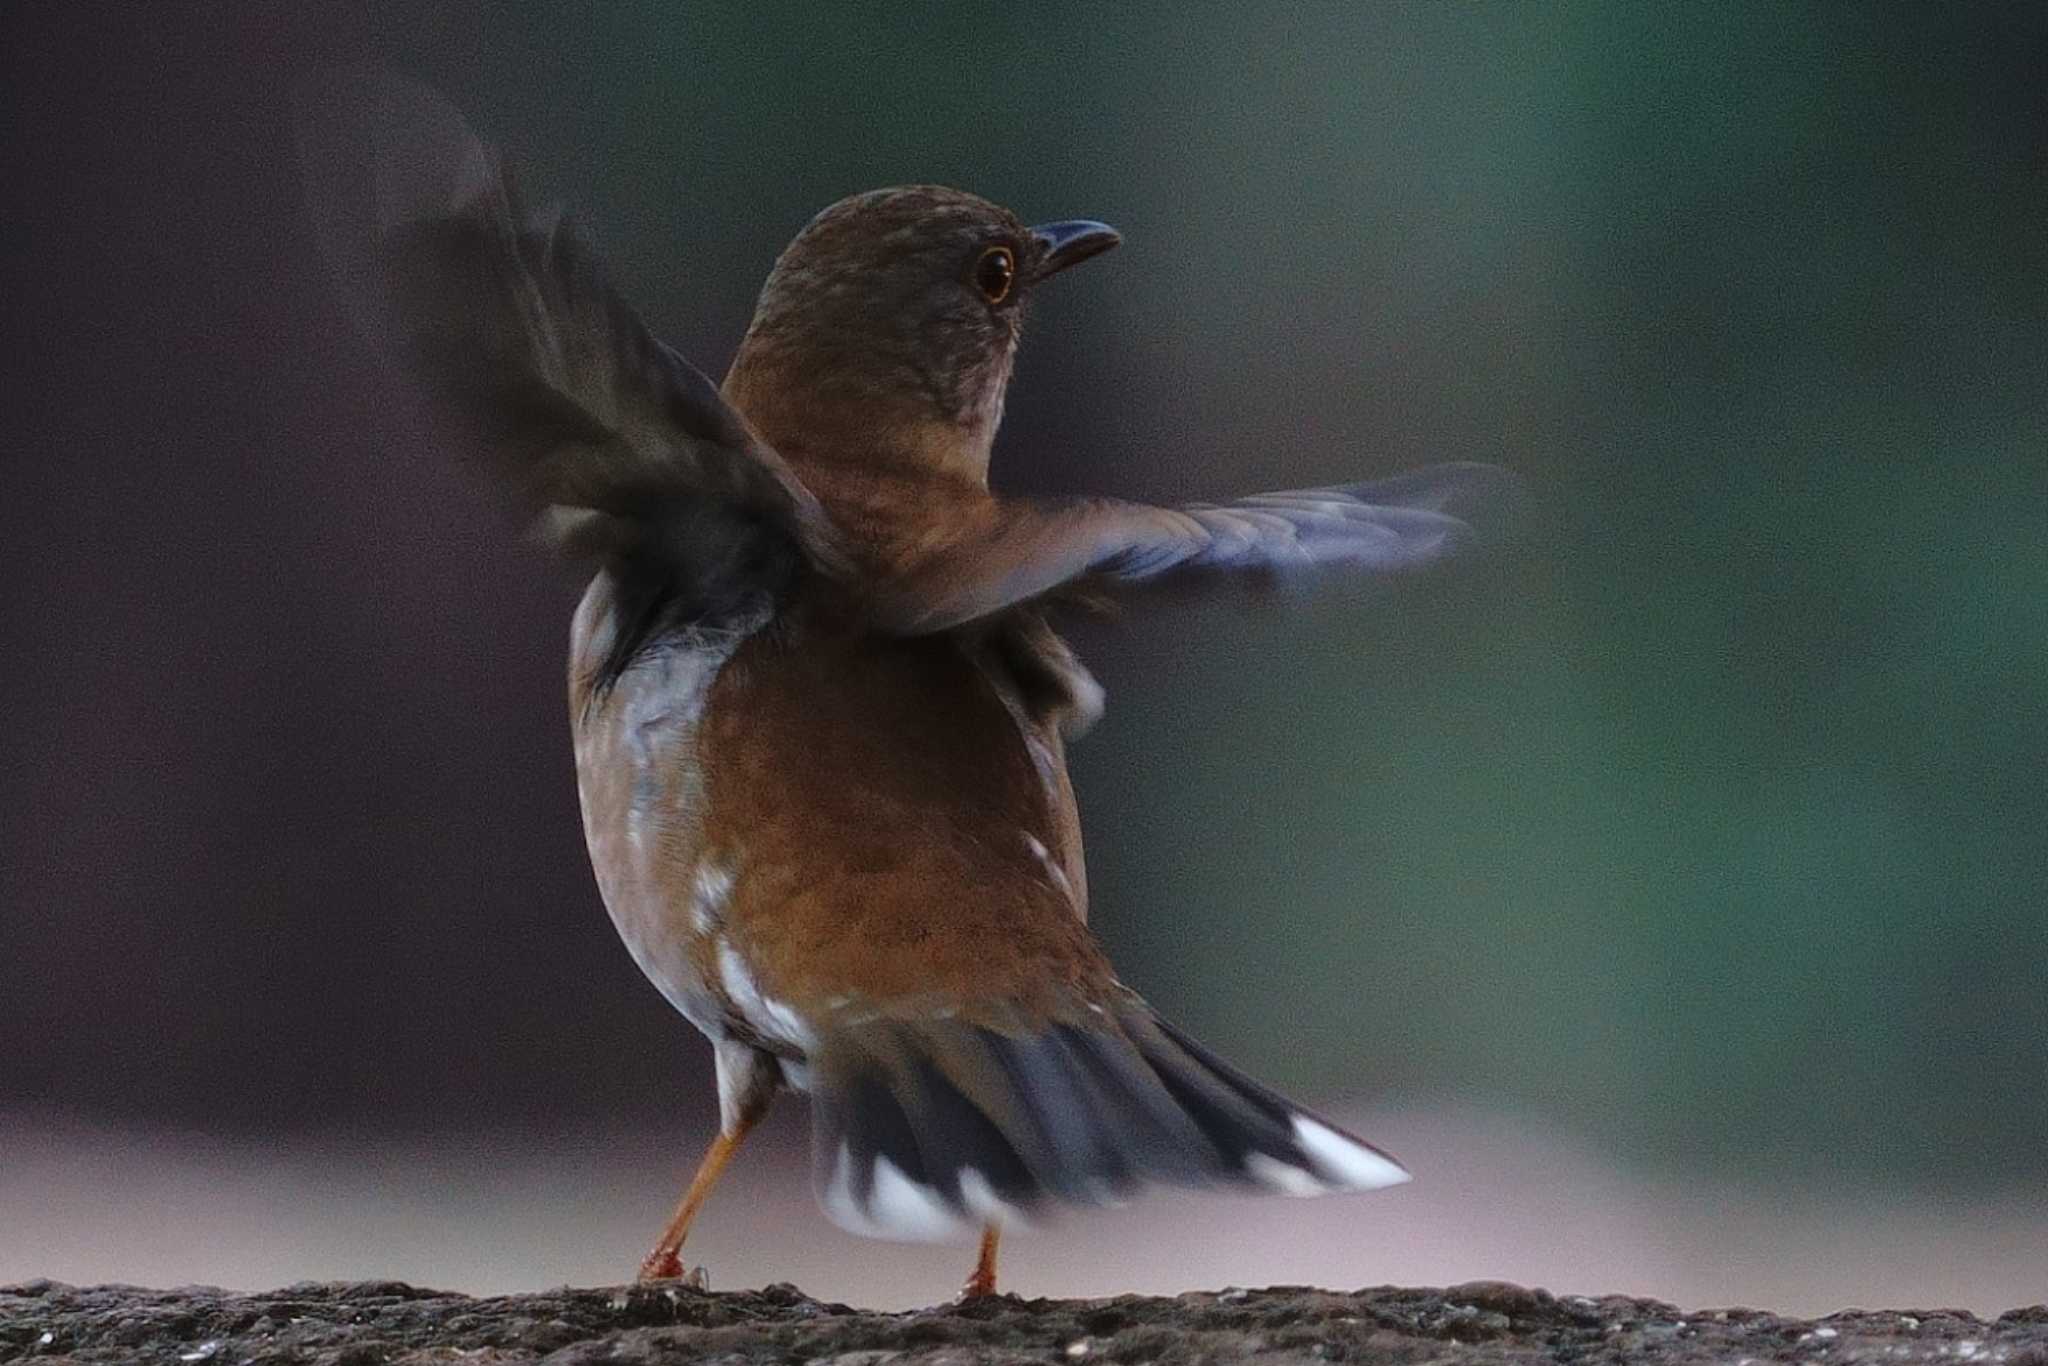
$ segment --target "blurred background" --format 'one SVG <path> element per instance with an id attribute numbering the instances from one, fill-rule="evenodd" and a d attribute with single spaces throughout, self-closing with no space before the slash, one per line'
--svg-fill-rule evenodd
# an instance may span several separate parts
<path id="1" fill-rule="evenodd" d="M 1102 217 L 1127 244 L 1049 289 L 1031 325 L 997 460 L 1001 486 L 1173 499 L 1363 477 L 1453 457 L 1512 465 L 1533 490 L 1519 533 L 1487 555 L 1401 582 L 1075 625 L 1112 708 L 1075 754 L 1099 930 L 1129 980 L 1201 1038 L 1401 1153 L 1417 1182 L 1375 1198 L 1299 1202 L 1165 1196 L 1016 1243 L 1006 1284 L 1028 1294 L 1503 1278 L 1570 1291 L 1818 1312 L 1857 1303 L 2000 1309 L 2048 1298 L 2048 230 L 2048 8 L 1737 5 L 899 6 L 63 3 L 0 9 L 5 626 L 0 715 L 0 1276 L 268 1286 L 303 1277 L 389 1276 L 478 1291 L 627 1277 L 715 1123 L 706 1047 L 639 976 L 603 916 L 582 848 L 561 684 L 575 579 L 522 546 L 330 298 L 299 204 L 289 92 L 317 66 L 373 58 L 442 86 L 511 157 L 535 197 L 571 201 L 656 329 L 719 374 L 774 254 L 817 208 L 851 190 L 922 179 L 970 187 L 1036 219 Z M 692 1239 L 716 1287 L 794 1278 L 818 1295 L 893 1306 L 950 1295 L 966 1254 L 858 1243 L 810 1207 L 801 1104 L 785 1100 Z"/>

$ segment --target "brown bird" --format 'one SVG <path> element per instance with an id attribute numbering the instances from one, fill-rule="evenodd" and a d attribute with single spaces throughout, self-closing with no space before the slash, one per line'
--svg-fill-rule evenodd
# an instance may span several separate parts
<path id="1" fill-rule="evenodd" d="M 1253 1081 L 1161 1019 L 1116 974 L 1089 931 L 1080 828 L 1063 746 L 1101 713 L 1102 691 L 1047 622 L 1060 603 L 1172 574 L 1262 575 L 1323 566 L 1382 572 L 1431 561 L 1465 537 L 1452 508 L 1501 484 L 1491 466 L 1443 465 L 1379 482 L 1164 508 L 1100 498 L 1042 501 L 994 495 L 986 478 L 1027 299 L 1050 278 L 1120 240 L 1091 220 L 1027 226 L 1006 209 L 958 190 L 916 185 L 853 195 L 819 213 L 776 261 L 724 385 L 715 386 L 647 330 L 560 215 L 528 215 L 499 161 L 437 95 L 395 77 L 357 74 L 306 92 L 300 139 L 317 226 L 357 318 L 440 398 L 475 422 L 482 450 L 560 549 L 597 564 L 573 623 L 568 693 L 587 845 L 606 907 L 639 968 L 714 1045 L 721 1129 L 640 1274 L 675 1277 L 692 1217 L 749 1130 L 784 1087 L 811 1097 L 815 1191 L 827 1215 L 849 1231 L 899 1240 L 982 1236 L 969 1294 L 993 1292 L 997 1231 L 1060 1203 L 1107 1204 L 1145 1183 L 1235 1184 L 1295 1195 L 1376 1188 L 1407 1179 L 1393 1158 Z"/>

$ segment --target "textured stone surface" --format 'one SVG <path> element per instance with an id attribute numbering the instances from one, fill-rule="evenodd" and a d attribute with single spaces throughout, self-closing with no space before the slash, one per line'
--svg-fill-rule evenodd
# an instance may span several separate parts
<path id="1" fill-rule="evenodd" d="M 1989 1322 L 1954 1310 L 1850 1312 L 1808 1322 L 1742 1309 L 1687 1313 L 1657 1301 L 1564 1297 L 1496 1282 L 1440 1290 L 1383 1288 L 1350 1293 L 1294 1288 L 1080 1301 L 991 1300 L 888 1315 L 814 1301 L 788 1285 L 741 1293 L 710 1293 L 678 1287 L 572 1290 L 482 1299 L 391 1283 L 300 1284 L 253 1295 L 196 1287 L 165 1291 L 33 1282 L 0 1288 L 0 1361 L 354 1366 L 536 1363 L 831 1362 L 852 1366 L 898 1363 L 1342 1361 L 1420 1363 L 1621 1362 L 2006 1363 L 2010 1366 L 2048 1366 L 2048 1305 L 2016 1310 Z"/>

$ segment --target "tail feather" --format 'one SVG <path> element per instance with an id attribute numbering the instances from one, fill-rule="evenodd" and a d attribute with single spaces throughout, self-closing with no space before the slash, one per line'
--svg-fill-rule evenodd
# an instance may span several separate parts
<path id="1" fill-rule="evenodd" d="M 1238 1105 L 1216 1115 L 1206 1130 L 1235 1161 L 1239 1172 L 1252 1182 L 1290 1195 L 1312 1195 L 1348 1190 L 1369 1190 L 1406 1182 L 1410 1174 L 1390 1155 L 1277 1095 L 1165 1021 L 1152 1016 L 1150 1023 L 1194 1065 L 1178 1069 L 1168 1056 L 1153 1060 L 1162 1077 L 1175 1076 L 1184 1081 L 1213 1079 Z M 1244 1123 L 1244 1108 L 1260 1116 L 1256 1122 Z M 1203 1104 L 1190 1093 L 1191 1110 Z"/>
<path id="2" fill-rule="evenodd" d="M 1058 1204 L 1116 1204 L 1144 1184 L 1247 1186 L 1296 1196 L 1378 1188 L 1408 1179 L 1395 1159 L 1255 1082 L 1132 999 L 1114 1012 L 1052 1022 L 1032 1033 L 1000 1030 L 955 1019 L 880 1020 L 840 1030 L 812 1061 L 815 1178 L 820 1202 L 835 1221 L 855 1232 L 904 1241 L 966 1239 L 986 1222 L 1026 1223 Z"/>

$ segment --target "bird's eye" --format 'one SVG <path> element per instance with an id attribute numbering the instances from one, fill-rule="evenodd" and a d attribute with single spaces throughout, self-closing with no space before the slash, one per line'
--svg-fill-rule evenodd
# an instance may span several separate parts
<path id="1" fill-rule="evenodd" d="M 983 252 L 977 262 L 974 273 L 975 282 L 989 304 L 999 304 L 1010 294 L 1015 280 L 1016 270 L 1014 254 L 1009 247 L 995 245 Z"/>

